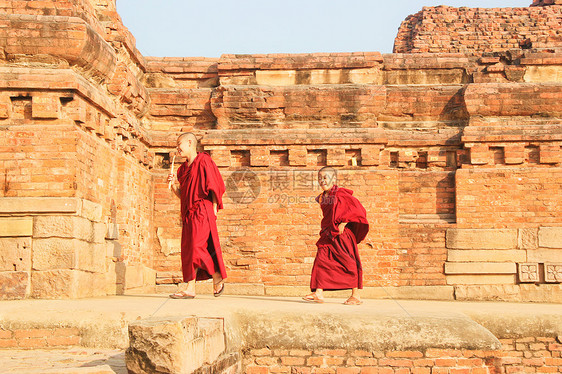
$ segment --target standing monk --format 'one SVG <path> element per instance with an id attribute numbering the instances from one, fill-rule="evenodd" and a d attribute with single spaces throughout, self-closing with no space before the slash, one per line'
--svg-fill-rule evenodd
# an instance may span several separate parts
<path id="1" fill-rule="evenodd" d="M 350 305 L 359 305 L 361 302 L 358 289 L 362 289 L 362 268 L 357 246 L 367 235 L 369 227 L 366 217 L 366 211 L 359 201 L 352 196 L 353 192 L 349 189 L 341 188 L 336 185 L 336 170 L 330 167 L 324 167 L 319 171 L 318 178 L 319 184 L 323 191 L 316 199 L 320 204 L 323 215 L 319 240 L 317 242 L 317 253 L 311 275 L 311 294 L 302 298 L 306 301 L 320 303 L 324 303 L 323 290 L 335 290 L 352 289 L 351 295 L 343 304 Z"/>
<path id="2" fill-rule="evenodd" d="M 180 198 L 181 206 L 182 231 L 181 246 L 181 256 L 183 279 L 188 284 L 186 289 L 170 295 L 171 298 L 182 299 L 191 299 L 195 297 L 195 280 L 213 279 L 214 297 L 220 296 L 224 290 L 224 280 L 226 276 L 218 234 L 216 222 L 218 210 L 223 208 L 222 196 L 225 191 L 224 182 L 216 165 L 208 154 L 203 152 L 197 152 L 197 137 L 191 133 L 183 133 L 177 140 L 177 151 L 179 156 L 187 158 L 177 171 L 177 177 L 171 173 L 168 177 L 168 181 L 174 182 L 171 188 L 175 195 Z M 174 183 L 179 180 L 179 187 Z"/>

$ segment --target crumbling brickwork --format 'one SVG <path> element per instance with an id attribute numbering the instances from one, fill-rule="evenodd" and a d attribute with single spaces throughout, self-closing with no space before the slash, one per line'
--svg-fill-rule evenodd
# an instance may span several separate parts
<path id="1" fill-rule="evenodd" d="M 562 46 L 562 32 L 560 28 L 562 21 L 562 4 L 558 1 L 535 1 L 532 7 L 524 8 L 458 8 L 446 6 L 430 7 L 425 7 L 419 12 L 406 18 L 400 26 L 394 46 L 394 53 L 406 53 L 429 52 L 435 53 L 452 52 L 461 52 L 471 54 L 480 54 L 484 52 L 498 52 L 511 49 L 530 48 L 549 48 Z"/>
<path id="2" fill-rule="evenodd" d="M 561 174 L 562 56 L 557 41 L 560 34 L 560 5 L 501 9 L 505 22 L 497 23 L 498 10 L 427 8 L 405 22 L 395 44 L 407 52 L 434 52 L 381 54 L 377 52 L 250 55 L 224 55 L 219 58 L 145 58 L 136 50 L 134 38 L 121 23 L 112 1 L 11 1 L 0 18 L 7 26 L 0 37 L 0 148 L 0 273 L 3 298 L 44 297 L 77 297 L 148 290 L 171 291 L 180 280 L 179 240 L 181 233 L 178 201 L 167 188 L 166 178 L 178 134 L 193 130 L 201 139 L 201 148 L 211 154 L 226 181 L 225 209 L 219 213 L 218 225 L 232 292 L 245 294 L 296 295 L 307 291 L 321 214 L 313 198 L 320 192 L 315 181 L 318 168 L 328 165 L 339 169 L 339 184 L 352 189 L 367 209 L 372 231 L 359 248 L 364 268 L 365 296 L 475 300 L 501 298 L 510 300 L 561 301 L 559 263 L 562 256 Z M 480 37 L 468 50 L 459 48 L 464 40 L 455 19 L 471 12 L 485 18 L 508 34 L 518 30 L 533 42 L 520 48 L 519 37 L 500 42 Z M 451 38 L 424 49 L 428 39 L 407 39 L 406 28 L 426 25 L 429 14 Z M 537 17 L 539 29 L 519 27 Z"/>

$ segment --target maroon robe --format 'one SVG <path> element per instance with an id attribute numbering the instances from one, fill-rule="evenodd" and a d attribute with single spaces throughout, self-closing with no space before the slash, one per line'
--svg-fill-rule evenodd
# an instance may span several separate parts
<path id="1" fill-rule="evenodd" d="M 363 287 L 362 274 L 362 268 L 357 246 L 367 235 L 369 227 L 366 217 L 366 211 L 359 201 L 352 195 L 354 191 L 334 186 L 330 190 L 318 196 L 317 200 L 320 204 L 323 214 L 321 225 L 320 238 L 317 242 L 317 254 L 313 265 L 311 277 L 311 289 L 314 293 L 315 289 L 331 290 L 339 290 Z M 338 226 L 341 222 L 348 222 L 343 232 L 340 236 Z"/>
<path id="2" fill-rule="evenodd" d="M 211 195 L 211 190 L 216 197 L 219 209 L 223 209 L 222 196 L 225 191 L 225 185 L 217 167 L 208 154 L 201 152 L 196 157 L 190 166 L 186 161 L 180 167 L 177 172 L 178 179 L 180 183 L 180 193 L 182 226 L 181 253 L 183 280 L 187 282 L 195 279 L 195 270 L 198 269 L 196 280 L 210 279 L 214 273 L 218 271 L 223 279 L 227 277 L 223 261 Z"/>

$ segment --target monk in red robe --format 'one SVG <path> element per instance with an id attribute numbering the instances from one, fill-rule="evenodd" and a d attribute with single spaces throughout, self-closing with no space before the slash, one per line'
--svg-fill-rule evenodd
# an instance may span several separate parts
<path id="1" fill-rule="evenodd" d="M 222 197 L 225 191 L 224 182 L 216 165 L 208 154 L 203 152 L 197 152 L 197 137 L 191 133 L 184 133 L 177 139 L 177 149 L 178 155 L 186 158 L 185 162 L 181 165 L 177 172 L 178 187 L 175 183 L 171 188 L 175 195 L 180 198 L 181 206 L 182 231 L 181 246 L 181 258 L 183 279 L 187 284 L 187 288 L 169 296 L 173 298 L 190 299 L 195 297 L 195 281 L 213 278 L 214 290 L 214 296 L 219 297 L 224 289 L 224 280 L 226 276 L 218 234 L 216 221 L 218 210 L 223 208 Z M 175 176 L 170 174 L 167 181 L 176 182 Z"/>
<path id="2" fill-rule="evenodd" d="M 323 290 L 335 290 L 352 289 L 352 294 L 343 304 L 350 305 L 358 305 L 362 303 L 359 294 L 359 289 L 362 289 L 362 268 L 357 246 L 367 235 L 369 227 L 366 217 L 366 210 L 356 198 L 352 196 L 353 191 L 336 186 L 336 170 L 330 167 L 324 167 L 319 172 L 319 184 L 324 192 L 317 197 L 323 213 L 321 224 L 320 238 L 317 242 L 317 253 L 311 275 L 311 294 L 302 298 L 306 301 L 320 303 L 324 303 Z"/>

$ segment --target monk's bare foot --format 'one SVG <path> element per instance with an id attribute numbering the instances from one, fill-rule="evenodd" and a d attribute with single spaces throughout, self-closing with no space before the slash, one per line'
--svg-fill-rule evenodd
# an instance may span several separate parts
<path id="1" fill-rule="evenodd" d="M 312 293 L 308 295 L 307 295 L 302 298 L 304 301 L 316 303 L 324 303 L 324 299 L 319 297 L 318 296 L 316 293 Z"/>
<path id="2" fill-rule="evenodd" d="M 344 305 L 361 305 L 362 303 L 363 302 L 359 299 L 353 296 L 350 296 L 344 303 Z"/>
<path id="3" fill-rule="evenodd" d="M 223 293 L 225 285 L 224 283 L 224 279 L 222 279 L 216 283 L 214 283 L 214 289 L 213 291 L 214 297 L 218 297 Z"/>
<path id="4" fill-rule="evenodd" d="M 170 294 L 169 297 L 173 299 L 191 299 L 195 298 L 195 294 L 191 294 L 186 292 L 187 291 L 180 291 L 173 294 Z"/>

